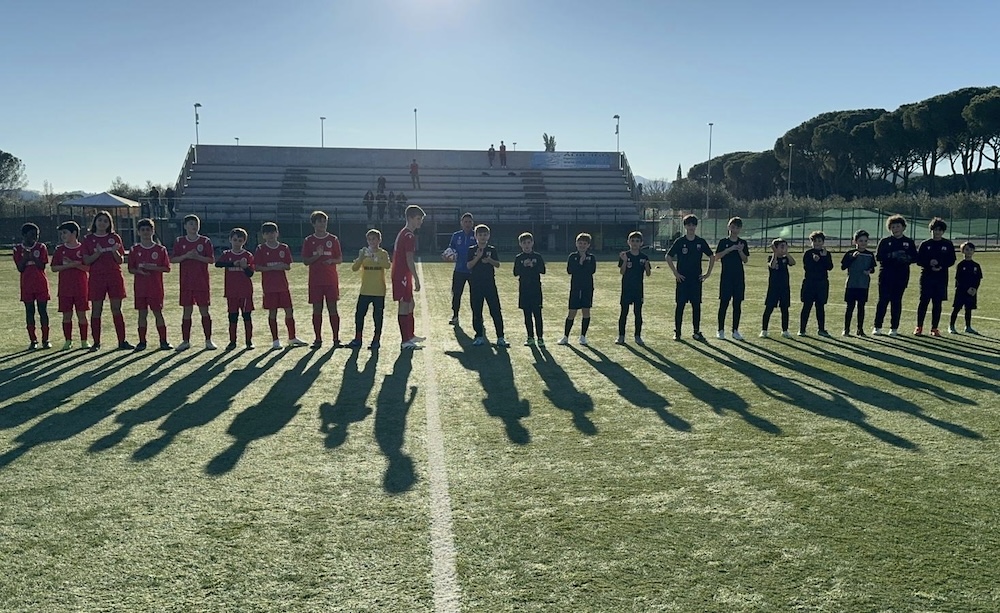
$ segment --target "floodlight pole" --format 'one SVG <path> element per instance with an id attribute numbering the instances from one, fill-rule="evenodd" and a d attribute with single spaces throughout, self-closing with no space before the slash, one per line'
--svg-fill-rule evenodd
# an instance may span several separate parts
<path id="1" fill-rule="evenodd" d="M 616 134 L 616 152 L 620 153 L 620 135 L 619 131 L 620 123 L 620 115 L 616 114 L 613 117 L 616 121 L 615 136 Z"/>
<path id="2" fill-rule="evenodd" d="M 714 123 L 709 121 L 708 125 L 710 129 L 709 134 L 709 138 L 708 157 L 706 169 L 706 205 L 704 215 L 704 219 L 707 219 L 709 213 L 710 197 L 710 188 L 711 172 L 710 174 L 711 167 L 712 135 Z"/>
<path id="3" fill-rule="evenodd" d="M 791 181 L 792 159 L 792 151 L 795 144 L 789 144 L 788 174 L 787 178 L 786 197 L 786 217 L 790 217 Z"/>
<path id="4" fill-rule="evenodd" d="M 321 148 L 325 147 L 325 121 L 326 117 L 321 115 L 320 119 L 321 125 Z"/>
<path id="5" fill-rule="evenodd" d="M 414 116 L 414 132 L 415 146 L 415 150 L 419 150 L 418 143 L 418 131 L 417 112 L 417 108 L 413 108 Z"/>
<path id="6" fill-rule="evenodd" d="M 194 103 L 195 130 L 196 134 L 196 139 L 194 151 L 194 163 L 198 163 L 197 154 L 198 156 L 199 134 L 199 121 L 200 123 L 199 113 L 198 109 L 202 106 L 200 103 Z"/>

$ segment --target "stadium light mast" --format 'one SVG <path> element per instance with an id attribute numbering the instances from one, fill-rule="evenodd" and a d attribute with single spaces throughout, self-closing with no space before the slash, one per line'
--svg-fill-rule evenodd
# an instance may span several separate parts
<path id="1" fill-rule="evenodd" d="M 517 143 L 515 140 L 513 143 L 512 141 L 513 151 L 516 151 L 516 147 Z"/>
<path id="2" fill-rule="evenodd" d="M 791 185 L 792 156 L 793 144 L 789 143 L 789 148 L 788 170 L 787 175 L 786 200 L 786 217 L 790 217 Z"/>
<path id="3" fill-rule="evenodd" d="M 321 148 L 325 147 L 325 121 L 326 117 L 321 115 L 320 119 L 321 125 Z"/>
<path id="4" fill-rule="evenodd" d="M 709 136 L 708 157 L 706 171 L 706 204 L 703 219 L 707 219 L 709 213 L 710 197 L 710 184 L 711 176 L 710 172 L 711 168 L 712 150 L 712 137 L 714 122 L 708 122 L 709 130 Z"/>
<path id="5" fill-rule="evenodd" d="M 235 142 L 237 147 L 239 146 L 239 141 L 240 141 L 239 137 L 234 137 Z"/>
<path id="6" fill-rule="evenodd" d="M 415 146 L 415 150 L 419 150 L 418 143 L 418 133 L 417 112 L 417 108 L 413 108 L 414 116 L 414 132 Z"/>
<path id="7" fill-rule="evenodd" d="M 616 134 L 616 152 L 620 153 L 620 136 L 619 132 L 620 122 L 620 115 L 616 114 L 613 117 L 616 121 L 615 136 Z"/>
<path id="8" fill-rule="evenodd" d="M 198 109 L 202 107 L 202 104 L 196 102 L 193 106 L 194 106 L 195 128 L 196 135 L 196 139 L 194 151 L 194 163 L 197 163 L 197 159 L 199 140 L 199 113 Z"/>

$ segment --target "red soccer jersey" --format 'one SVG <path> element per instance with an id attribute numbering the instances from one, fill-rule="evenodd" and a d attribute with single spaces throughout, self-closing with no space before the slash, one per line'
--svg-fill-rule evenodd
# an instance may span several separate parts
<path id="1" fill-rule="evenodd" d="M 20 276 L 20 285 L 22 293 L 41 294 L 48 294 L 48 283 L 43 267 L 49 263 L 48 251 L 44 243 L 36 242 L 29 247 L 20 242 L 14 246 L 13 253 L 14 262 L 17 267 L 21 266 L 24 261 L 28 262 Z"/>
<path id="2" fill-rule="evenodd" d="M 98 259 L 90 264 L 90 274 L 94 277 L 107 277 L 122 276 L 120 265 L 114 258 L 111 251 L 116 251 L 124 258 L 124 249 L 121 237 L 113 232 L 102 236 L 92 233 L 84 237 L 82 241 L 85 256 L 96 254 L 99 248 L 105 250 Z"/>
<path id="3" fill-rule="evenodd" d="M 302 255 L 303 259 L 314 256 L 318 253 L 322 254 L 321 258 L 309 266 L 308 283 L 310 287 L 320 287 L 329 286 L 338 287 L 338 274 L 336 264 L 325 264 L 323 260 L 343 258 L 340 243 L 336 236 L 329 233 L 321 238 L 311 235 L 306 238 L 303 243 Z"/>
<path id="4" fill-rule="evenodd" d="M 73 267 L 58 272 L 58 297 L 88 297 L 88 271 L 84 269 Z M 84 250 L 82 243 L 73 248 L 69 247 L 64 244 L 57 246 L 52 259 L 52 266 L 63 266 L 72 261 L 83 264 Z"/>
<path id="5" fill-rule="evenodd" d="M 167 249 L 161 244 L 155 243 L 147 248 L 139 244 L 134 245 L 129 254 L 128 270 L 134 270 L 151 267 L 165 267 L 169 272 L 170 264 Z M 134 275 L 134 294 L 136 298 L 153 298 L 162 303 L 164 296 L 163 271 L 157 271 L 147 270 L 147 275 L 138 274 Z"/>
<path id="6" fill-rule="evenodd" d="M 270 269 L 271 264 L 281 263 L 292 264 L 291 250 L 287 244 L 281 243 L 272 248 L 265 243 L 260 243 L 254 255 L 254 259 L 257 270 L 261 273 L 261 279 L 262 289 L 265 294 L 290 291 L 285 270 L 281 269 Z"/>
<path id="7" fill-rule="evenodd" d="M 391 277 L 394 282 L 409 278 L 411 275 L 407 262 L 407 253 L 411 253 L 415 252 L 415 236 L 412 231 L 405 227 L 398 234 L 394 246 L 391 267 Z"/>
<path id="8" fill-rule="evenodd" d="M 225 267 L 224 296 L 231 299 L 245 300 L 253 298 L 253 286 L 251 278 L 246 275 L 245 269 Z M 220 258 L 220 262 L 237 262 L 243 259 L 247 261 L 248 270 L 255 270 L 255 256 L 245 249 L 238 252 L 226 249 Z"/>
<path id="9" fill-rule="evenodd" d="M 180 291 L 188 291 L 209 292 L 209 264 L 192 259 L 180 261 Z M 213 245 L 208 237 L 200 235 L 192 241 L 185 235 L 177 238 L 173 247 L 173 257 L 176 258 L 187 253 L 194 252 L 201 256 L 210 257 L 214 263 Z"/>

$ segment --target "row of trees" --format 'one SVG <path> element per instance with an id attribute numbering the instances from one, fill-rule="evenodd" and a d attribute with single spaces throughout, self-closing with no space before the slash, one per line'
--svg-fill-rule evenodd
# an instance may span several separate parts
<path id="1" fill-rule="evenodd" d="M 894 109 L 867 109 L 826 112 L 806 121 L 779 137 L 771 150 L 759 152 L 734 152 L 718 156 L 689 168 L 686 181 L 705 183 L 710 171 L 711 184 L 722 186 L 733 198 L 748 201 L 762 200 L 783 194 L 823 199 L 836 195 L 847 199 L 891 194 L 897 191 L 926 191 L 931 197 L 940 193 L 984 191 L 994 196 L 1000 192 L 1000 87 L 967 87 Z M 952 176 L 938 176 L 939 165 L 948 162 Z"/>

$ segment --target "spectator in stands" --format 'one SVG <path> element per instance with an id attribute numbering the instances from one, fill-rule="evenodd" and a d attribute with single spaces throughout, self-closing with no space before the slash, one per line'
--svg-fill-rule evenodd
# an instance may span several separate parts
<path id="1" fill-rule="evenodd" d="M 493 167 L 496 155 L 496 151 L 493 144 L 491 144 L 488 151 L 488 159 L 490 168 Z"/>
<path id="2" fill-rule="evenodd" d="M 501 140 L 501 144 L 499 149 L 500 167 L 506 169 L 507 167 L 506 147 L 504 141 Z"/>
<path id="3" fill-rule="evenodd" d="M 412 185 L 414 189 L 421 189 L 419 174 L 419 166 L 415 158 L 411 161 L 409 173 L 410 173 Z"/>
<path id="4" fill-rule="evenodd" d="M 172 187 L 168 187 L 165 191 L 166 203 L 168 216 L 172 218 L 175 216 L 175 192 Z"/>
<path id="5" fill-rule="evenodd" d="M 386 213 L 387 199 L 385 194 L 380 192 L 376 197 L 378 220 L 381 222 L 385 220 Z"/>
<path id="6" fill-rule="evenodd" d="M 157 187 L 153 186 L 148 193 L 148 203 L 142 207 L 143 217 L 151 217 L 158 216 L 160 210 L 159 206 L 160 194 Z"/>
<path id="7" fill-rule="evenodd" d="M 396 196 L 393 191 L 390 190 L 388 196 L 388 214 L 390 218 L 396 218 L 402 215 L 397 210 L 397 205 Z"/>
<path id="8" fill-rule="evenodd" d="M 363 199 L 363 203 L 366 209 L 368 222 L 373 219 L 373 209 L 375 202 L 375 198 L 373 192 L 370 190 L 368 190 L 365 195 Z"/>
<path id="9" fill-rule="evenodd" d="M 396 200 L 398 213 L 400 218 L 403 218 L 407 204 L 408 199 L 403 191 L 396 195 Z"/>
<path id="10" fill-rule="evenodd" d="M 377 194 L 384 194 L 386 187 L 386 180 L 384 176 L 379 176 L 377 180 Z"/>

